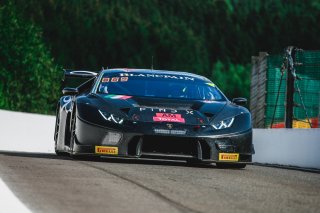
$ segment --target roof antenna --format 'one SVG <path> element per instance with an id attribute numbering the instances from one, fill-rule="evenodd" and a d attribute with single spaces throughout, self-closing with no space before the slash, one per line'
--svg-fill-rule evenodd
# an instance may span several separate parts
<path id="1" fill-rule="evenodd" d="M 153 70 L 153 55 L 152 58 L 151 70 Z"/>

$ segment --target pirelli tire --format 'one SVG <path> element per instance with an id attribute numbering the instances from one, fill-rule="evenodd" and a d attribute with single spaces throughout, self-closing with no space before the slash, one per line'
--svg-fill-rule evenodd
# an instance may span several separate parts
<path id="1" fill-rule="evenodd" d="M 246 167 L 246 164 L 234 163 L 216 163 L 216 167 L 220 169 L 242 169 Z"/>

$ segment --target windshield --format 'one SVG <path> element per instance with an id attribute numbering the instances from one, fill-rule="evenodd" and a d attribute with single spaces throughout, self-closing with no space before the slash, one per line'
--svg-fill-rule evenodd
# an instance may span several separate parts
<path id="1" fill-rule="evenodd" d="M 115 73 L 117 74 L 104 73 L 98 86 L 97 92 L 103 94 L 110 94 L 134 96 L 138 96 L 177 99 L 198 100 L 221 101 L 226 101 L 224 96 L 216 87 L 213 83 L 200 80 L 192 77 L 181 75 L 154 74 L 136 73 Z"/>

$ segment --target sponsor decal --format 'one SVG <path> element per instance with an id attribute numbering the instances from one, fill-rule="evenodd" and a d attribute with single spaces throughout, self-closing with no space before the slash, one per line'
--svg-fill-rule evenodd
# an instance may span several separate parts
<path id="1" fill-rule="evenodd" d="M 156 112 L 171 113 L 177 113 L 178 111 L 174 109 L 170 109 L 158 108 L 150 108 L 140 107 L 139 109 L 141 113 L 141 111 L 145 111 L 148 110 L 146 111 Z"/>
<path id="2" fill-rule="evenodd" d="M 156 113 L 156 116 L 153 116 L 153 121 L 158 122 L 172 122 L 181 123 L 185 123 L 185 119 L 181 117 L 181 114 L 164 113 Z"/>
<path id="3" fill-rule="evenodd" d="M 120 80 L 121 82 L 125 82 L 128 81 L 128 77 L 121 77 Z"/>
<path id="4" fill-rule="evenodd" d="M 112 77 L 110 82 L 110 79 L 111 78 L 102 78 L 102 81 L 103 83 L 112 82 L 112 83 L 117 82 L 127 82 L 128 81 L 128 77 L 120 77 L 122 78 L 118 77 Z"/>
<path id="5" fill-rule="evenodd" d="M 111 80 L 111 82 L 118 82 L 119 81 L 119 77 L 112 77 Z"/>
<path id="6" fill-rule="evenodd" d="M 155 130 L 154 128 L 154 132 L 157 134 L 165 134 L 180 135 L 185 135 L 187 131 L 188 130 L 174 130 L 164 129 L 160 129 L 156 128 Z"/>
<path id="7" fill-rule="evenodd" d="M 205 83 L 208 85 L 212 87 L 216 87 L 217 86 L 213 83 Z"/>
<path id="8" fill-rule="evenodd" d="M 98 154 L 116 155 L 118 155 L 118 147 L 102 146 L 95 146 L 95 153 Z"/>
<path id="9" fill-rule="evenodd" d="M 107 95 L 103 97 L 106 97 L 104 98 L 113 99 L 121 99 L 124 100 L 129 99 L 133 96 L 121 95 Z"/>
<path id="10" fill-rule="evenodd" d="M 143 107 L 140 107 L 139 110 L 140 112 L 144 111 L 159 112 L 167 113 L 171 113 L 173 114 L 178 112 L 177 110 L 173 109 L 156 108 Z M 193 115 L 193 112 L 195 111 L 191 110 L 185 110 L 186 114 L 189 115 L 187 114 Z"/>
<path id="11" fill-rule="evenodd" d="M 219 161 L 239 161 L 239 154 L 237 153 L 219 153 Z"/>
<path id="12" fill-rule="evenodd" d="M 102 78 L 102 82 L 104 83 L 105 82 L 109 82 L 110 80 L 110 78 Z"/>
<path id="13" fill-rule="evenodd" d="M 154 74 L 134 73 L 119 73 L 120 77 L 137 77 L 154 78 L 158 78 L 171 79 L 184 80 L 189 81 L 193 81 L 196 80 L 192 77 L 184 76 L 168 75 Z"/>

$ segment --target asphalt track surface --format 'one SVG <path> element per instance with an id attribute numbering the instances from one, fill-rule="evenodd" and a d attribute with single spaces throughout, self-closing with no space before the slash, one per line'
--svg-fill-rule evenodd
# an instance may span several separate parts
<path id="1" fill-rule="evenodd" d="M 314 212 L 320 212 L 320 174 L 316 173 L 257 166 L 251 165 L 244 169 L 237 170 L 233 169 L 218 169 L 214 165 L 206 166 L 188 166 L 183 162 L 144 160 L 112 159 L 90 160 L 76 160 L 66 157 L 60 157 L 50 154 L 36 154 L 0 152 L 0 177 L 24 205 L 33 212 L 167 212 Z"/>

